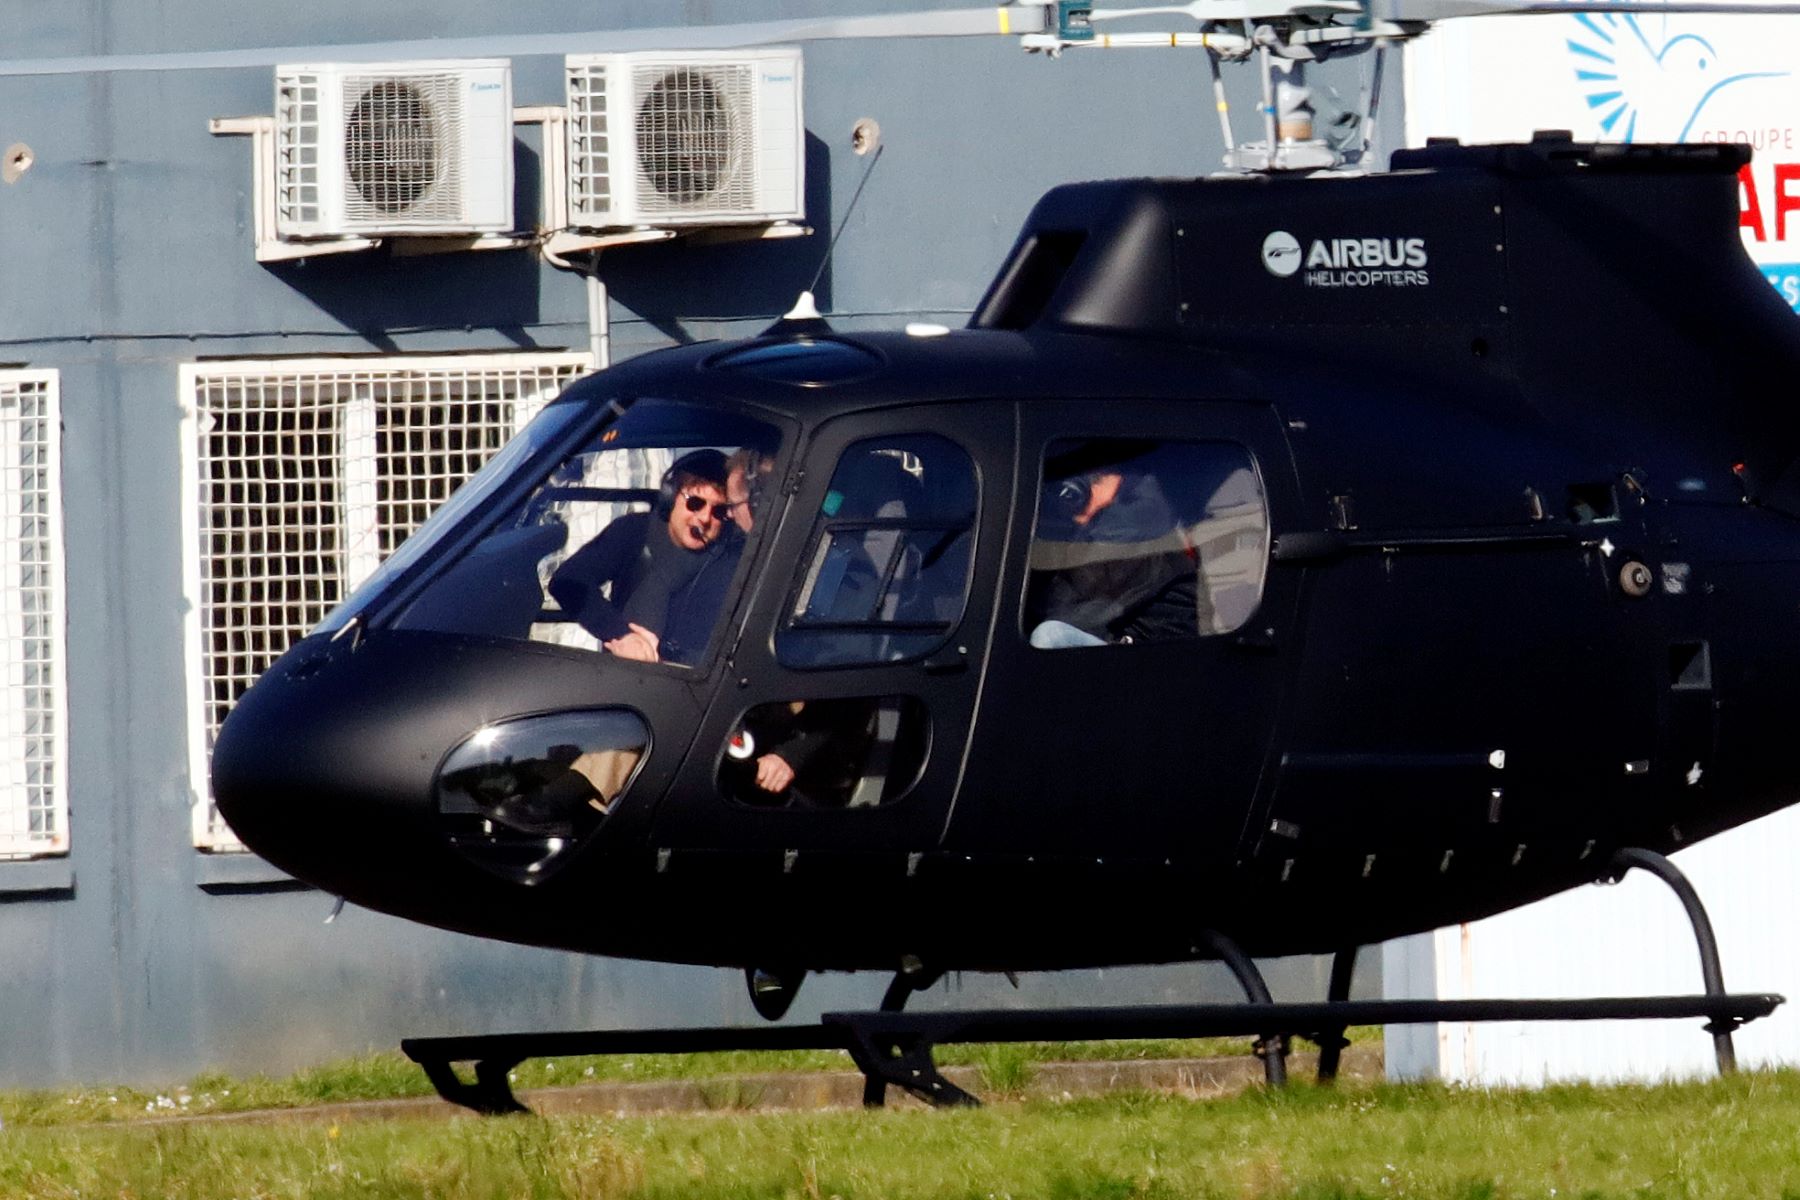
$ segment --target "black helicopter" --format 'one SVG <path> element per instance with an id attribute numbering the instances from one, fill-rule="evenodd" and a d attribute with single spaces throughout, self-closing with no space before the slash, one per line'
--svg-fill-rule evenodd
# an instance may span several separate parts
<path id="1" fill-rule="evenodd" d="M 1800 769 L 1784 741 L 1800 692 L 1800 420 L 1778 385 L 1800 371 L 1800 326 L 1744 254 L 1737 232 L 1737 173 L 1749 151 L 1732 145 L 1592 145 L 1549 134 L 1527 144 L 1399 150 L 1384 175 L 1282 173 L 1065 185 L 1039 202 L 966 329 L 844 335 L 815 320 L 786 320 L 760 338 L 650 353 L 573 385 L 241 700 L 216 742 L 213 794 L 244 843 L 287 871 L 358 904 L 472 934 L 577 951 L 746 968 L 764 1014 L 778 1017 L 808 970 L 1016 971 L 1340 950 L 1487 915 L 1619 872 L 1621 851 L 1659 856 L 1800 799 Z M 1288 47 L 1326 46 L 1345 24 L 1316 12 L 1282 26 Z M 1064 40 L 1080 40 L 1085 6 L 1063 6 Z"/>

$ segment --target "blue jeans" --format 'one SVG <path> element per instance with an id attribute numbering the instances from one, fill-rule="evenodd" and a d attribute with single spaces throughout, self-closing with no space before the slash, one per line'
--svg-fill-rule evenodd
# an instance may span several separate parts
<path id="1" fill-rule="evenodd" d="M 1070 624 L 1059 620 L 1048 620 L 1037 625 L 1029 634 L 1029 642 L 1033 647 L 1043 649 L 1057 649 L 1095 646 L 1107 644 L 1105 640 Z"/>

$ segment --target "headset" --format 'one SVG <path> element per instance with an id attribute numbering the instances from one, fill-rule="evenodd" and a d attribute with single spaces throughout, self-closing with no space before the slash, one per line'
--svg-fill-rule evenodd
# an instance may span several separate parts
<path id="1" fill-rule="evenodd" d="M 1065 519 L 1072 519 L 1087 508 L 1092 494 L 1092 483 L 1090 475 L 1082 474 L 1055 482 L 1049 490 L 1049 497 L 1056 513 Z"/>
<path id="2" fill-rule="evenodd" d="M 685 453 L 673 462 L 662 477 L 655 506 L 656 515 L 666 518 L 673 509 L 678 490 L 677 481 L 685 477 L 692 477 L 716 485 L 722 495 L 726 484 L 726 456 L 717 449 L 703 448 Z"/>

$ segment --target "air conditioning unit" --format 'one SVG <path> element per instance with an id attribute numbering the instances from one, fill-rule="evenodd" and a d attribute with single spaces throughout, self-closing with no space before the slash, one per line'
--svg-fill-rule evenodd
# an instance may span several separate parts
<path id="1" fill-rule="evenodd" d="M 797 47 L 731 51 L 592 54 L 567 57 L 568 215 L 570 227 L 584 230 L 770 223 L 804 218 L 804 129 L 801 94 L 802 58 Z"/>
<path id="2" fill-rule="evenodd" d="M 277 237 L 288 239 L 378 236 L 463 235 L 503 232 L 513 229 L 513 126 L 510 62 L 499 59 L 386 63 L 337 63 L 277 66 L 275 77 L 275 212 Z"/>

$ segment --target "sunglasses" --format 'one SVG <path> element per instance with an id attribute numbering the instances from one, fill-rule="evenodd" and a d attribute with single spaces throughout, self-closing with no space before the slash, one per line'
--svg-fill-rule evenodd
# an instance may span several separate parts
<path id="1" fill-rule="evenodd" d="M 1084 475 L 1060 481 L 1052 485 L 1048 495 L 1055 508 L 1065 516 L 1072 516 L 1081 512 L 1087 508 L 1092 496 L 1092 486 L 1089 478 Z"/>
<path id="2" fill-rule="evenodd" d="M 745 502 L 727 503 L 711 503 L 701 495 L 689 493 L 683 499 L 683 506 L 689 513 L 700 513 L 710 507 L 712 515 L 716 520 L 723 521 L 730 519 L 732 510 Z"/>

